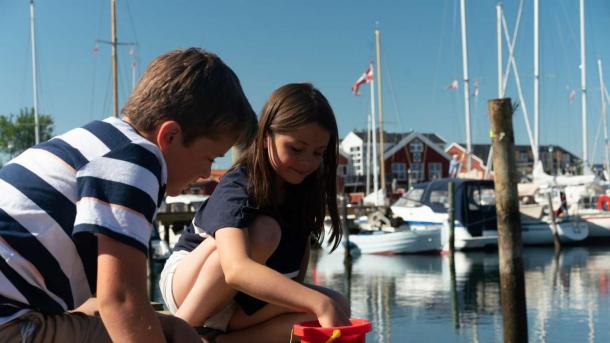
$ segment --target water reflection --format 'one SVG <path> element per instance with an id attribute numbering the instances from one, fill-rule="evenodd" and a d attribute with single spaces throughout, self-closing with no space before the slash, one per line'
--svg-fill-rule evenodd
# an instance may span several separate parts
<path id="1" fill-rule="evenodd" d="M 312 267 L 308 276 L 311 282 L 341 290 L 350 295 L 354 317 L 367 318 L 373 322 L 374 330 L 367 338 L 373 342 L 487 342 L 502 342 L 502 317 L 499 281 L 499 262 L 496 252 L 479 252 L 457 253 L 455 257 L 455 282 L 452 283 L 448 257 L 432 255 L 382 256 L 363 255 L 353 261 L 350 281 L 344 270 L 342 254 L 312 253 Z M 566 248 L 556 257 L 552 248 L 527 247 L 524 252 L 524 260 L 529 336 L 530 342 L 555 342 L 559 341 L 598 342 L 610 341 L 610 335 L 606 327 L 610 314 L 610 250 L 599 247 L 578 247 Z"/>

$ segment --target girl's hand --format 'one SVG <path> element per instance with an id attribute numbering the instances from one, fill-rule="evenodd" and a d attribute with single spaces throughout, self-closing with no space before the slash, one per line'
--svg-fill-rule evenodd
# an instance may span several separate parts
<path id="1" fill-rule="evenodd" d="M 339 304 L 332 299 L 327 297 L 327 300 L 322 307 L 322 310 L 316 314 L 319 322 L 322 327 L 327 327 L 350 326 L 351 324 L 348 314 L 343 310 Z"/>

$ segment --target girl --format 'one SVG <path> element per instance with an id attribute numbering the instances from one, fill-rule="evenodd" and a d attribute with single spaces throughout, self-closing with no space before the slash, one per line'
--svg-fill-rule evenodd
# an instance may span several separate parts
<path id="1" fill-rule="evenodd" d="M 323 327 L 349 325 L 350 310 L 346 300 L 342 295 L 329 289 L 303 283 L 308 263 L 311 236 L 321 242 L 324 236 L 323 221 L 327 209 L 332 221 L 330 241 L 335 248 L 342 237 L 336 202 L 336 175 L 338 147 L 338 132 L 334 114 L 326 98 L 309 83 L 283 85 L 271 95 L 262 111 L 255 143 L 246 149 L 241 158 L 225 175 L 209 199 L 199 208 L 192 225 L 183 233 L 162 273 L 160 283 L 163 298 L 170 311 L 194 326 L 204 325 L 208 338 L 225 331 L 218 341 L 287 341 L 294 323 L 317 318 Z"/>

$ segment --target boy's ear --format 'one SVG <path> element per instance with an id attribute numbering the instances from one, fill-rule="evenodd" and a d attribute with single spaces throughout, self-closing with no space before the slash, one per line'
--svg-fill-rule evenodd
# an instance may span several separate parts
<path id="1" fill-rule="evenodd" d="M 175 121 L 165 121 L 159 125 L 156 134 L 156 142 L 159 147 L 162 151 L 166 151 L 172 144 L 181 143 L 182 139 L 182 130 L 180 125 Z"/>

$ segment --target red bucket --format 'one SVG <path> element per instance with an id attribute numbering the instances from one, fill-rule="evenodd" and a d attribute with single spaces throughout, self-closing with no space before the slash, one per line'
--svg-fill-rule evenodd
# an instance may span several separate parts
<path id="1" fill-rule="evenodd" d="M 360 343 L 364 343 L 366 334 L 372 330 L 372 325 L 367 319 L 350 319 L 352 326 L 348 326 L 321 328 L 318 321 L 311 321 L 299 323 L 294 325 L 293 330 L 294 335 L 300 337 L 302 343 L 342 343 L 347 342 Z"/>

